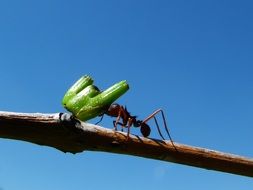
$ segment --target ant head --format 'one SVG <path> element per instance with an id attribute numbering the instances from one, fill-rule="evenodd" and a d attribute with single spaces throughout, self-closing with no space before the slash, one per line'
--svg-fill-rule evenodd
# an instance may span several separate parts
<path id="1" fill-rule="evenodd" d="M 145 123 L 141 123 L 141 129 L 140 127 L 141 132 L 144 137 L 148 137 L 150 134 L 151 130 L 149 126 L 150 125 L 148 125 Z"/>
<path id="2" fill-rule="evenodd" d="M 116 103 L 114 103 L 110 105 L 108 109 L 110 111 L 119 109 L 120 105 Z"/>
<path id="3" fill-rule="evenodd" d="M 120 109 L 120 105 L 115 103 L 113 104 L 111 104 L 107 109 L 105 113 L 106 114 L 113 117 L 117 117 Z"/>
<path id="4" fill-rule="evenodd" d="M 119 104 L 115 103 L 114 103 L 110 105 L 110 107 L 115 108 L 121 106 Z"/>

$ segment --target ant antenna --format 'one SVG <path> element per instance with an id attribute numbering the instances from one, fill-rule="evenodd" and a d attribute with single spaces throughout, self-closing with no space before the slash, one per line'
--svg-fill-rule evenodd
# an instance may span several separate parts
<path id="1" fill-rule="evenodd" d="M 99 121 L 94 124 L 96 125 L 98 124 L 103 120 L 104 114 L 102 114 Z"/>

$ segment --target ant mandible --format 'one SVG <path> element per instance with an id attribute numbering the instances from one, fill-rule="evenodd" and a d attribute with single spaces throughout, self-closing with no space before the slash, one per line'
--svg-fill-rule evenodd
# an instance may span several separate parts
<path id="1" fill-rule="evenodd" d="M 156 118 L 155 115 L 159 113 L 159 111 L 162 115 L 164 125 L 165 129 L 166 132 L 169 137 L 170 141 L 173 143 L 172 139 L 167 126 L 164 114 L 162 109 L 159 109 L 154 112 L 146 118 L 143 120 L 137 120 L 137 116 L 132 116 L 128 111 L 125 105 L 125 107 L 124 107 L 116 103 L 112 104 L 111 104 L 107 110 L 102 114 L 101 119 L 95 124 L 97 124 L 102 121 L 104 114 L 105 114 L 112 117 L 116 117 L 116 120 L 113 121 L 114 127 L 114 128 L 117 132 L 117 125 L 123 126 L 122 127 L 122 131 L 124 127 L 127 128 L 127 139 L 129 138 L 130 130 L 130 129 L 132 126 L 136 127 L 140 127 L 141 134 L 145 137 L 148 137 L 150 134 L 151 130 L 148 124 L 147 123 L 150 119 L 154 118 L 155 123 L 159 134 L 164 141 L 165 139 L 162 134 Z M 120 119 L 122 119 L 122 122 L 120 122 Z"/>

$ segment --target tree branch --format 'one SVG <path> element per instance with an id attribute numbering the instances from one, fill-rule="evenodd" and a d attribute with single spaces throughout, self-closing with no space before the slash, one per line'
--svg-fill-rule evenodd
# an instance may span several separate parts
<path id="1" fill-rule="evenodd" d="M 0 112 L 0 137 L 3 138 L 21 140 L 41 145 L 53 147 L 64 152 L 78 153 L 85 150 L 94 151 L 100 151 L 123 154 L 131 155 L 154 159 L 188 165 L 207 169 L 220 171 L 235 174 L 253 177 L 253 159 L 243 157 L 197 147 L 174 143 L 175 147 L 170 141 L 165 141 L 141 137 L 134 135 L 130 135 L 130 137 L 127 141 L 126 133 L 120 132 L 87 123 L 84 123 L 74 119 L 68 114 L 57 113 L 53 114 L 41 114 L 37 113 L 31 114 L 26 113 Z"/>

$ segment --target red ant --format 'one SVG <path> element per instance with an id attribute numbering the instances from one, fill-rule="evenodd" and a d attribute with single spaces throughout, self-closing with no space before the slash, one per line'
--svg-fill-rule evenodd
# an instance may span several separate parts
<path id="1" fill-rule="evenodd" d="M 167 126 L 164 114 L 162 109 L 159 109 L 154 112 L 146 118 L 143 120 L 136 120 L 137 116 L 133 116 L 128 112 L 127 108 L 115 103 L 113 105 L 112 103 L 103 115 L 102 113 L 101 119 L 95 124 L 97 124 L 102 121 L 104 114 L 105 114 L 112 117 L 116 117 L 116 120 L 113 121 L 115 131 L 117 128 L 118 123 L 121 127 L 122 125 L 122 131 L 124 127 L 127 128 L 127 138 L 129 137 L 130 131 L 130 127 L 134 126 L 135 127 L 140 127 L 140 130 L 142 134 L 144 137 L 148 137 L 150 134 L 151 130 L 148 124 L 147 123 L 150 119 L 154 118 L 155 123 L 158 130 L 159 135 L 161 136 L 164 141 L 165 139 L 161 133 L 156 117 L 154 116 L 160 112 L 161 112 L 165 129 L 169 137 L 169 138 L 175 148 L 172 139 Z M 122 119 L 122 122 L 120 122 L 120 119 Z"/>

